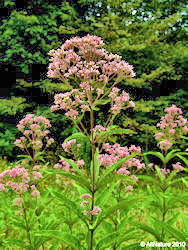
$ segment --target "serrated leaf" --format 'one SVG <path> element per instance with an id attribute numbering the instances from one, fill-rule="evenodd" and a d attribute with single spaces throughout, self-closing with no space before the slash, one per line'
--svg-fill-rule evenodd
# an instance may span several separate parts
<path id="1" fill-rule="evenodd" d="M 80 209 L 80 207 L 79 207 L 73 202 L 67 198 L 63 195 L 58 193 L 58 192 L 51 190 L 49 190 L 52 195 L 56 197 L 60 200 L 64 202 L 65 204 L 66 205 L 70 207 L 73 211 L 86 225 L 88 228 L 88 224 L 85 217 Z"/>
<path id="2" fill-rule="evenodd" d="M 180 151 L 180 149 L 175 149 L 171 151 L 166 155 L 165 160 L 165 164 L 169 162 L 169 160 L 175 157 L 177 155 L 173 153 L 177 151 Z"/>
<path id="3" fill-rule="evenodd" d="M 96 229 L 104 219 L 110 216 L 111 216 L 111 214 L 115 211 L 119 209 L 126 208 L 131 205 L 135 204 L 137 202 L 142 200 L 142 198 L 138 197 L 140 198 L 129 200 L 128 201 L 126 200 L 122 201 L 115 205 L 111 207 L 104 212 L 103 211 L 98 215 L 98 219 L 96 225 L 94 225 L 95 230 Z"/>
<path id="4" fill-rule="evenodd" d="M 177 221 L 180 216 L 180 213 L 176 213 L 178 214 L 173 215 L 171 218 L 166 221 L 166 225 L 167 224 L 171 226 Z"/>
<path id="5" fill-rule="evenodd" d="M 98 191 L 104 188 L 104 186 L 105 188 L 107 184 L 109 184 L 113 182 L 117 184 L 119 180 L 120 181 L 122 180 L 125 181 L 130 181 L 134 182 L 134 180 L 130 178 L 130 176 L 123 175 L 119 174 L 114 175 L 116 176 L 112 176 L 110 177 L 105 179 L 102 183 L 97 185 L 95 191 Z"/>
<path id="6" fill-rule="evenodd" d="M 56 250 L 58 246 L 59 246 L 61 242 L 59 241 L 55 242 L 49 249 L 50 250 Z"/>
<path id="7" fill-rule="evenodd" d="M 68 233 L 62 232 L 55 230 L 42 230 L 39 232 L 35 232 L 35 235 L 38 236 L 47 237 L 51 239 L 54 238 L 60 240 L 60 241 L 65 243 L 70 246 L 75 248 L 76 249 L 80 250 L 81 249 L 85 249 L 85 247 L 83 247 L 80 243 L 80 242 L 77 238 L 72 235 Z"/>
<path id="8" fill-rule="evenodd" d="M 179 241 L 185 241 L 185 242 L 187 241 L 187 237 L 185 233 L 172 227 L 166 223 L 158 220 L 155 218 L 155 220 L 158 224 L 159 223 L 160 226 L 165 228 L 171 235 L 175 237 L 175 239 L 177 239 Z"/>
<path id="9" fill-rule="evenodd" d="M 116 242 L 118 237 L 120 233 L 122 233 L 121 231 L 118 231 L 108 234 L 97 243 L 96 248 L 96 249 L 100 249 L 106 247 L 110 245 L 111 246 Z"/>
<path id="10" fill-rule="evenodd" d="M 103 220 L 102 225 L 104 229 L 107 233 L 112 233 L 114 231 L 113 228 L 112 224 L 106 221 L 104 221 Z"/>
<path id="11" fill-rule="evenodd" d="M 159 182 L 157 182 L 157 180 L 150 176 L 141 175 L 137 175 L 138 180 L 139 179 L 142 179 L 152 183 L 153 185 L 158 186 L 159 186 Z"/>
<path id="12" fill-rule="evenodd" d="M 159 158 L 160 158 L 163 163 L 165 162 L 165 158 L 164 157 L 160 152 L 156 152 L 150 151 L 151 152 L 143 153 L 143 155 L 154 155 Z"/>
<path id="13" fill-rule="evenodd" d="M 110 102 L 110 99 L 104 99 L 97 101 L 95 105 L 97 106 L 98 105 L 104 105 Z"/>
<path id="14" fill-rule="evenodd" d="M 100 109 L 96 107 L 92 106 L 91 105 L 91 109 L 95 111 L 99 111 Z"/>
<path id="15" fill-rule="evenodd" d="M 87 179 L 80 176 L 74 175 L 68 172 L 62 171 L 46 170 L 44 170 L 44 172 L 49 173 L 62 175 L 67 177 L 73 180 L 74 180 L 79 183 L 79 185 L 85 188 L 87 188 L 88 191 L 90 191 L 90 186 L 88 182 L 87 183 Z"/>
<path id="16" fill-rule="evenodd" d="M 160 242 L 160 236 L 156 231 L 155 233 L 154 229 L 147 225 L 135 222 L 131 222 L 131 224 L 139 228 L 145 232 L 147 232 L 154 236 L 157 241 Z"/>
<path id="17" fill-rule="evenodd" d="M 103 205 L 110 196 L 112 191 L 114 190 L 115 185 L 117 185 L 117 183 L 112 183 L 114 184 L 111 184 L 108 190 L 105 189 L 98 197 L 95 202 L 97 205 L 98 206 L 100 207 L 103 206 Z"/>
<path id="18" fill-rule="evenodd" d="M 64 140 L 64 143 L 70 140 L 74 139 L 78 139 L 83 138 L 89 140 L 90 138 L 84 135 L 80 132 L 76 133 L 75 133 L 68 137 Z"/>
<path id="19" fill-rule="evenodd" d="M 98 161 L 97 157 L 99 154 L 99 150 L 97 147 L 96 150 L 94 157 L 95 171 L 95 185 L 98 181 L 99 174 L 100 170 L 100 168 L 99 159 Z M 93 161 L 91 161 L 90 174 L 91 172 L 91 181 L 93 178 Z"/>
<path id="20" fill-rule="evenodd" d="M 11 245 L 13 244 L 15 246 L 24 247 L 22 248 L 27 248 L 28 244 L 27 246 L 27 242 L 26 244 L 24 241 L 12 238 L 9 238 L 4 241 L 5 242 Z"/>

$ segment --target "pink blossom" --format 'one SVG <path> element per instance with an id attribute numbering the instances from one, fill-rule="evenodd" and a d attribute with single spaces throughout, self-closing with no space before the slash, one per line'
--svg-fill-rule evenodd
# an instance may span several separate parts
<path id="1" fill-rule="evenodd" d="M 37 165 L 33 167 L 33 170 L 39 170 L 41 166 L 39 165 Z"/>
<path id="2" fill-rule="evenodd" d="M 41 172 L 33 171 L 34 180 L 36 180 L 40 178 L 44 178 L 43 177 L 40 173 Z"/>
<path id="3" fill-rule="evenodd" d="M 96 215 L 100 212 L 103 211 L 97 206 L 95 207 L 94 208 L 91 212 L 92 215 Z"/>
<path id="4" fill-rule="evenodd" d="M 130 185 L 126 187 L 125 190 L 128 191 L 132 191 L 133 189 L 134 188 Z"/>
<path id="5" fill-rule="evenodd" d="M 22 202 L 23 202 L 22 198 L 17 198 L 13 200 L 13 203 L 17 206 L 21 207 L 22 206 Z"/>
<path id="6" fill-rule="evenodd" d="M 160 149 L 162 150 L 165 149 L 163 150 L 168 150 L 173 144 L 167 140 L 163 141 L 162 141 L 158 144 L 160 144 Z"/>
<path id="7" fill-rule="evenodd" d="M 62 165 L 58 163 L 54 165 L 54 167 L 55 169 L 62 168 Z"/>
<path id="8" fill-rule="evenodd" d="M 86 204 L 88 204 L 88 201 L 84 200 L 81 204 L 81 208 L 82 207 Z"/>
<path id="9" fill-rule="evenodd" d="M 148 163 L 148 167 L 150 167 L 150 168 L 154 166 L 154 163 L 150 163 L 149 165 Z"/>
<path id="10" fill-rule="evenodd" d="M 168 169 L 163 169 L 161 168 L 159 169 L 162 174 L 165 175 L 169 174 L 170 172 L 170 170 Z"/>
<path id="11" fill-rule="evenodd" d="M 83 199 L 87 198 L 91 198 L 91 195 L 87 193 L 80 196 L 82 197 L 79 198 Z"/>
<path id="12" fill-rule="evenodd" d="M 96 125 L 94 129 L 93 130 L 94 132 L 99 131 L 104 131 L 108 130 L 101 125 Z"/>
<path id="13" fill-rule="evenodd" d="M 127 170 L 126 169 L 125 167 L 120 169 L 117 171 L 117 174 L 121 174 L 128 175 L 131 173 Z"/>
<path id="14" fill-rule="evenodd" d="M 85 164 L 86 163 L 82 160 L 78 160 L 77 163 L 78 166 L 82 166 L 82 168 Z"/>
<path id="15" fill-rule="evenodd" d="M 182 171 L 184 170 L 183 167 L 182 167 L 180 162 L 175 163 L 177 164 L 172 164 L 173 168 L 177 170 Z"/>
<path id="16" fill-rule="evenodd" d="M 134 175 L 129 176 L 133 179 L 133 180 L 138 181 L 138 178 Z"/>
<path id="17" fill-rule="evenodd" d="M 135 107 L 135 103 L 132 101 L 129 102 L 130 107 Z"/>
<path id="18" fill-rule="evenodd" d="M 35 189 L 31 194 L 34 198 L 35 197 L 39 196 L 40 192 L 39 191 Z"/>

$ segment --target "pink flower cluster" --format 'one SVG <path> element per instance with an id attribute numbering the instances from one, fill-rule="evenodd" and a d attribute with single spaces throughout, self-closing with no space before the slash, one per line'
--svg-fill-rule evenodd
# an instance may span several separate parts
<path id="1" fill-rule="evenodd" d="M 73 146 L 76 142 L 76 139 L 72 139 L 74 140 L 70 140 L 62 144 L 62 146 L 65 152 L 71 153 L 72 155 L 73 151 Z"/>
<path id="2" fill-rule="evenodd" d="M 179 162 L 175 163 L 177 164 L 172 164 L 172 165 L 174 169 L 174 170 L 183 171 L 184 169 L 181 165 L 181 163 Z"/>
<path id="3" fill-rule="evenodd" d="M 66 41 L 58 51 L 50 50 L 48 54 L 53 57 L 50 59 L 51 63 L 49 65 L 48 77 L 53 78 L 58 78 L 62 80 L 66 78 L 71 79 L 78 79 L 82 82 L 88 81 L 92 79 L 96 82 L 103 81 L 107 83 L 110 77 L 116 75 L 123 78 L 130 78 L 135 76 L 135 73 L 133 71 L 133 67 L 126 62 L 121 60 L 121 56 L 110 54 L 109 56 L 105 49 L 97 49 L 104 45 L 104 43 L 100 37 L 89 35 L 81 38 L 75 37 L 71 39 Z M 76 47 L 79 51 L 79 56 L 75 51 Z M 102 72 L 102 75 L 99 73 Z M 83 62 L 82 57 L 84 60 Z"/>
<path id="4" fill-rule="evenodd" d="M 19 206 L 17 207 L 21 207 L 23 202 L 23 199 L 21 198 L 17 198 L 13 200 L 14 205 Z"/>
<path id="5" fill-rule="evenodd" d="M 18 193 L 26 192 L 29 187 L 28 181 L 29 183 L 30 179 L 28 175 L 28 170 L 24 168 L 14 168 L 12 169 L 3 171 L 0 175 L 0 191 L 4 191 L 8 192 L 9 188 Z"/>
<path id="6" fill-rule="evenodd" d="M 117 96 L 117 95 L 120 90 L 116 87 L 114 87 L 113 89 L 112 87 L 112 92 L 107 96 L 111 98 L 112 106 L 111 110 L 112 114 L 116 115 L 119 114 L 121 109 L 125 108 L 125 104 L 128 104 L 129 98 L 130 100 L 129 94 L 124 91 L 122 93 L 120 96 Z M 127 107 L 135 107 L 135 104 L 131 101 L 130 103 L 129 101 L 129 106 Z M 115 104 L 112 103 L 115 102 Z"/>
<path id="7" fill-rule="evenodd" d="M 164 111 L 168 113 L 163 117 L 161 119 L 160 123 L 157 124 L 157 127 L 161 127 L 159 128 L 163 131 L 160 132 L 155 134 L 156 141 L 157 140 L 159 140 L 160 149 L 166 151 L 174 144 L 177 138 L 178 138 L 182 135 L 188 132 L 188 126 L 187 128 L 188 123 L 187 119 L 183 118 L 181 109 L 176 107 L 173 103 L 172 106 L 170 108 L 166 108 Z"/>
<path id="8" fill-rule="evenodd" d="M 138 146 L 137 148 L 135 145 L 131 145 L 129 148 L 129 149 L 126 147 L 120 147 L 120 145 L 116 143 L 116 144 L 112 146 L 108 143 L 104 143 L 103 145 L 103 149 L 110 154 L 102 154 L 98 155 L 98 159 L 100 163 L 101 166 L 109 167 L 119 160 L 125 157 L 130 155 L 130 153 L 141 153 L 141 148 Z M 127 168 L 131 168 L 132 166 L 136 166 L 137 168 L 137 170 L 144 168 L 145 168 L 145 164 L 140 162 L 139 160 L 135 158 L 131 158 L 124 163 L 122 164 L 122 168 L 121 168 L 116 172 L 119 174 L 124 174 L 129 175 L 130 173 L 131 172 L 127 170 Z"/>
<path id="9" fill-rule="evenodd" d="M 32 170 L 27 169 L 23 167 L 20 166 L 25 164 L 24 163 L 23 161 L 21 165 L 20 163 L 18 168 L 14 168 L 10 170 L 6 170 L 1 173 L 0 174 L 0 191 L 4 191 L 7 192 L 10 190 L 14 191 L 18 194 L 21 194 L 27 191 L 32 191 L 31 194 L 34 197 L 38 197 L 40 193 L 37 189 L 35 185 L 34 185 L 39 178 L 43 178 L 43 177 L 40 172 L 36 171 L 40 169 L 42 167 L 39 165 L 34 166 Z M 14 204 L 17 204 L 15 203 L 19 201 L 18 200 L 14 200 Z"/>
<path id="10" fill-rule="evenodd" d="M 41 116 L 36 117 L 35 118 L 33 114 L 27 114 L 25 118 L 21 120 L 17 126 L 18 130 L 22 132 L 24 136 L 25 137 L 21 137 L 14 142 L 15 145 L 23 149 L 27 148 L 26 144 L 31 145 L 35 149 L 41 149 L 43 145 L 42 140 L 42 139 L 44 136 L 47 141 L 47 143 L 46 148 L 51 145 L 54 141 L 54 139 L 46 136 L 50 132 L 47 128 L 51 127 L 49 120 Z M 30 137 L 31 135 L 31 139 Z"/>
<path id="11" fill-rule="evenodd" d="M 63 160 L 59 160 L 60 163 L 55 164 L 54 167 L 56 169 L 63 169 L 61 170 L 68 172 L 72 172 L 70 171 L 74 172 L 74 169 L 70 169 L 70 164 L 67 162 Z M 72 158 L 71 161 L 73 162 Z M 64 164 L 64 168 L 63 166 Z"/>
<path id="12" fill-rule="evenodd" d="M 82 112 L 88 111 L 90 110 L 89 106 L 85 104 L 84 97 L 85 99 L 85 93 L 80 91 L 76 89 L 73 89 L 72 91 L 64 93 L 56 94 L 54 100 L 55 105 L 51 106 L 51 111 L 53 112 L 57 110 L 62 109 L 66 111 L 65 116 L 69 117 L 72 119 L 77 119 L 77 118 L 79 114 L 77 110 L 75 110 L 79 107 L 80 107 Z M 72 99 L 71 100 L 71 95 L 74 98 Z"/>
<path id="13" fill-rule="evenodd" d="M 168 169 L 167 169 L 163 168 L 165 169 L 161 168 L 158 170 L 162 173 L 161 174 L 165 175 L 164 176 L 170 173 L 171 171 Z"/>
<path id="14" fill-rule="evenodd" d="M 122 60 L 120 56 L 111 54 L 110 55 L 103 49 L 97 49 L 100 47 L 104 45 L 104 44 L 100 37 L 88 35 L 82 38 L 75 37 L 67 41 L 56 51 L 50 49 L 49 55 L 53 57 L 50 59 L 51 63 L 49 65 L 48 77 L 58 78 L 70 86 L 69 79 L 77 82 L 82 89 L 82 92 L 74 88 L 72 91 L 55 95 L 55 105 L 51 106 L 51 112 L 61 109 L 66 111 L 65 115 L 70 118 L 76 120 L 79 115 L 77 108 L 79 105 L 82 112 L 90 111 L 90 107 L 88 104 L 88 100 L 90 105 L 92 104 L 92 94 L 95 89 L 97 93 L 97 100 L 101 94 L 104 94 L 104 89 L 108 82 L 115 77 L 119 80 L 127 78 L 131 78 L 135 76 L 133 69 L 133 66 Z M 116 103 L 113 107 L 113 112 L 118 114 L 122 102 L 128 101 L 129 97 L 128 93 L 123 92 L 123 94 L 115 99 Z M 79 51 L 79 56 L 74 50 L 76 47 Z M 73 93 L 75 96 L 73 101 L 70 97 Z M 134 103 L 130 101 L 130 106 L 133 107 Z M 102 88 L 101 84 L 102 81 L 104 84 Z"/>
<path id="15" fill-rule="evenodd" d="M 93 215 L 97 215 L 98 213 L 102 211 L 98 206 L 95 206 L 92 211 L 89 211 L 89 206 L 88 208 L 89 203 L 88 200 L 83 200 L 81 204 L 81 207 L 84 207 L 86 205 L 87 210 L 86 210 L 82 212 L 86 215 L 88 214 L 89 216 L 89 214 Z M 87 199 L 91 198 L 91 195 L 87 193 L 87 194 L 80 195 L 82 196 L 79 198 L 83 199 Z"/>
<path id="16" fill-rule="evenodd" d="M 107 131 L 107 128 L 105 128 L 101 125 L 96 125 L 94 129 L 92 130 L 96 133 L 98 131 Z"/>

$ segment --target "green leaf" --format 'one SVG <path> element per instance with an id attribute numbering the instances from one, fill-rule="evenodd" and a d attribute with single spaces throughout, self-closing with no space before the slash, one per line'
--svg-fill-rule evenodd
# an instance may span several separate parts
<path id="1" fill-rule="evenodd" d="M 45 170 L 44 171 L 44 172 L 49 173 L 62 175 L 74 180 L 79 183 L 79 185 L 85 188 L 90 191 L 90 186 L 88 182 L 87 181 L 86 177 L 83 178 L 79 176 L 71 174 L 71 173 L 63 171 L 46 170 Z"/>
<path id="2" fill-rule="evenodd" d="M 62 232 L 55 230 L 42 230 L 39 232 L 35 232 L 35 235 L 38 236 L 47 237 L 47 238 L 60 240 L 60 241 L 65 243 L 70 246 L 75 248 L 76 249 L 80 250 L 81 249 L 85 249 L 85 247 L 83 247 L 80 243 L 80 242 L 77 238 L 72 235 L 68 233 Z"/>
<path id="3" fill-rule="evenodd" d="M 86 188 L 75 183 L 73 183 L 73 187 L 74 185 L 79 192 L 79 194 L 82 194 L 88 192 L 88 188 Z"/>
<path id="4" fill-rule="evenodd" d="M 169 162 L 169 160 L 175 157 L 177 155 L 173 153 L 176 151 L 180 151 L 180 149 L 175 149 L 171 151 L 166 155 L 165 160 L 165 164 Z"/>
<path id="5" fill-rule="evenodd" d="M 99 111 L 100 109 L 94 106 L 91 106 L 91 109 L 95 111 Z"/>
<path id="6" fill-rule="evenodd" d="M 42 155 L 46 154 L 44 153 L 46 152 L 37 152 L 35 155 L 35 160 L 40 160 L 44 162 L 45 162 L 43 159 Z"/>
<path id="7" fill-rule="evenodd" d="M 4 241 L 4 242 L 9 244 L 12 245 L 13 244 L 15 246 L 24 247 L 22 248 L 27 248 L 28 247 L 27 243 L 24 242 L 24 241 L 12 238 L 9 238 Z"/>
<path id="8" fill-rule="evenodd" d="M 148 182 L 151 182 L 153 185 L 158 186 L 159 186 L 159 182 L 157 180 L 150 176 L 141 175 L 137 175 L 138 180 L 139 179 L 142 179 Z"/>
<path id="9" fill-rule="evenodd" d="M 24 158 L 29 160 L 33 160 L 31 156 L 27 155 L 17 155 L 18 158 Z"/>
<path id="10" fill-rule="evenodd" d="M 122 201 L 106 210 L 104 213 L 103 211 L 98 215 L 98 219 L 96 225 L 94 225 L 95 230 L 96 229 L 104 219 L 110 216 L 111 216 L 111 214 L 115 211 L 119 209 L 126 208 L 131 205 L 132 205 L 141 200 L 143 199 L 139 197 L 139 198 L 126 201 L 128 200 L 126 200 Z"/>
<path id="11" fill-rule="evenodd" d="M 184 196 L 185 197 L 177 197 L 177 196 L 173 198 L 175 199 L 173 200 L 178 201 L 186 206 L 188 206 L 188 197 Z"/>
<path id="12" fill-rule="evenodd" d="M 106 190 L 106 189 L 103 190 L 98 197 L 95 202 L 97 205 L 97 206 L 102 207 L 105 202 L 106 204 L 106 200 L 110 198 L 111 193 L 114 189 L 115 185 L 117 185 L 117 183 L 114 183 L 110 185 L 109 189 Z"/>
<path id="13" fill-rule="evenodd" d="M 106 247 L 110 245 L 111 246 L 117 241 L 118 237 L 122 232 L 123 231 L 118 231 L 108 234 L 100 240 L 96 246 L 96 249 L 100 249 Z"/>
<path id="14" fill-rule="evenodd" d="M 181 160 L 185 162 L 186 166 L 188 166 L 188 161 L 185 157 L 181 156 L 184 154 L 183 152 L 181 155 L 178 153 L 175 155 L 178 156 Z M 187 156 L 188 153 L 185 153 Z"/>
<path id="15" fill-rule="evenodd" d="M 114 231 L 113 228 L 112 224 L 104 220 L 102 223 L 102 225 L 104 229 L 107 233 L 112 233 Z"/>
<path id="16" fill-rule="evenodd" d="M 86 225 L 88 228 L 88 224 L 85 218 L 85 217 L 80 209 L 80 207 L 78 207 L 75 203 L 68 199 L 63 195 L 57 192 L 52 190 L 53 189 L 49 189 L 50 192 L 53 196 L 58 198 L 59 200 L 63 201 L 63 203 L 71 208 L 76 215 L 77 213 L 77 215 Z"/>
<path id="17" fill-rule="evenodd" d="M 185 178 L 182 178 L 182 180 L 188 189 L 188 181 L 185 180 Z"/>
<path id="18" fill-rule="evenodd" d="M 56 250 L 59 245 L 60 245 L 61 241 L 58 241 L 54 243 L 49 249 L 50 250 Z"/>
<path id="19" fill-rule="evenodd" d="M 98 184 L 104 183 L 103 182 L 110 173 L 120 166 L 126 161 L 132 158 L 137 155 L 139 154 L 137 153 L 133 153 L 135 154 L 132 154 L 126 157 L 121 159 L 115 163 L 111 166 L 107 168 L 104 172 L 102 177 L 99 179 L 99 183 Z"/>
<path id="20" fill-rule="evenodd" d="M 94 157 L 95 171 L 95 184 L 97 183 L 99 175 L 100 170 L 100 166 L 99 161 L 97 158 L 97 157 L 99 154 L 99 150 L 97 147 L 96 150 Z M 91 165 L 90 169 L 91 175 L 91 181 L 93 178 L 93 161 L 91 161 Z"/>
<path id="21" fill-rule="evenodd" d="M 179 241 L 185 241 L 185 242 L 187 241 L 187 237 L 185 233 L 172 227 L 166 223 L 158 220 L 156 218 L 155 220 L 158 224 L 159 222 L 159 225 L 163 227 L 173 236 Z"/>
<path id="22" fill-rule="evenodd" d="M 164 175 L 162 174 L 158 166 L 154 167 L 156 168 L 156 171 L 158 176 L 162 183 L 163 183 L 163 182 L 165 179 Z"/>
<path id="23" fill-rule="evenodd" d="M 104 99 L 97 101 L 95 105 L 97 106 L 98 105 L 104 105 L 110 102 L 110 99 Z"/>
<path id="24" fill-rule="evenodd" d="M 100 184 L 96 185 L 95 191 L 98 191 L 102 189 L 108 185 L 106 184 L 109 184 L 113 182 L 117 184 L 117 181 L 123 180 L 124 181 L 132 181 L 133 183 L 136 182 L 127 175 L 117 174 L 112 176 L 111 176 L 107 178 Z"/>
<path id="25" fill-rule="evenodd" d="M 166 221 L 166 225 L 167 224 L 171 226 L 177 221 L 181 214 L 178 212 L 178 213 L 174 215 L 169 219 Z"/>
<path id="26" fill-rule="evenodd" d="M 73 139 L 79 139 L 80 141 L 80 138 L 89 139 L 90 139 L 90 138 L 84 135 L 80 132 L 76 133 L 75 133 L 65 139 L 64 142 L 66 142 Z"/>
<path id="27" fill-rule="evenodd" d="M 131 222 L 131 224 L 137 227 L 138 228 L 139 228 L 145 232 L 147 232 L 154 236 L 157 241 L 160 242 L 160 235 L 156 232 L 151 227 L 147 225 L 135 222 Z"/>
<path id="28" fill-rule="evenodd" d="M 144 155 L 154 155 L 159 158 L 160 158 L 163 163 L 165 162 L 165 158 L 164 157 L 160 152 L 155 152 L 151 151 L 143 154 Z"/>

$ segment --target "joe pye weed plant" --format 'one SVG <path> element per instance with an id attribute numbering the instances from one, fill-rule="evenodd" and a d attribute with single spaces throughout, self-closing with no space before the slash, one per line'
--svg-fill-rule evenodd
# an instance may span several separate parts
<path id="1" fill-rule="evenodd" d="M 179 162 L 173 165 L 174 170 L 170 173 L 166 166 L 169 161 L 177 155 L 187 166 L 186 152 L 181 152 L 177 149 L 171 151 L 167 154 L 170 147 L 183 135 L 187 132 L 187 119 L 177 115 L 183 112 L 174 106 L 164 111 L 170 112 L 159 126 L 163 131 L 155 135 L 162 152 L 149 152 L 142 154 L 139 146 L 122 147 L 114 141 L 112 135 L 128 133 L 133 134 L 133 130 L 123 129 L 111 124 L 121 110 L 125 110 L 130 107 L 134 108 L 135 104 L 130 99 L 129 94 L 124 91 L 119 95 L 120 90 L 116 87 L 121 80 L 135 76 L 132 66 L 123 60 L 121 56 L 110 54 L 104 49 L 100 49 L 104 44 L 100 37 L 88 35 L 82 38 L 76 37 L 66 41 L 59 49 L 49 51 L 50 61 L 48 76 L 52 78 L 57 78 L 68 85 L 72 91 L 55 95 L 55 105 L 51 106 L 51 111 L 66 110 L 65 114 L 77 128 L 78 132 L 66 139 L 62 146 L 65 152 L 71 156 L 71 160 L 60 155 L 61 160 L 51 170 L 49 165 L 44 163 L 43 154 L 46 147 L 42 150 L 44 136 L 47 141 L 47 146 L 53 143 L 53 138 L 48 138 L 50 124 L 48 120 L 41 116 L 36 118 L 31 113 L 16 126 L 25 135 L 14 143 L 26 152 L 28 156 L 20 155 L 26 159 L 15 168 L 0 173 L 0 189 L 5 197 L 9 192 L 17 194 L 13 204 L 19 208 L 20 223 L 12 216 L 12 223 L 25 230 L 28 241 L 6 237 L 3 241 L 4 246 L 11 243 L 29 249 L 55 249 L 61 244 L 66 244 L 66 249 L 92 249 L 135 249 L 139 248 L 142 237 L 141 229 L 147 232 L 156 240 L 164 242 L 171 239 L 175 239 L 179 241 L 186 241 L 187 233 L 176 230 L 173 226 L 181 214 L 168 218 L 166 213 L 174 207 L 187 205 L 186 195 L 177 195 L 172 193 L 169 188 L 175 183 L 183 181 L 187 187 L 186 178 L 174 178 L 179 171 L 188 171 Z M 139 206 L 148 208 L 155 207 L 159 210 L 156 217 L 147 215 L 152 222 L 153 226 L 133 221 L 134 218 L 130 211 L 134 208 L 138 210 Z M 147 158 L 146 154 L 153 154 L 160 158 L 163 164 L 163 168 L 155 167 L 156 177 L 137 175 L 138 172 L 152 167 Z M 99 107 L 108 103 L 111 105 L 110 114 L 104 126 L 95 124 L 95 111 L 99 111 Z M 89 167 L 79 155 L 79 151 L 82 145 L 76 142 L 81 140 L 91 143 L 91 162 Z M 139 193 L 138 184 L 143 178 L 145 182 L 150 182 L 154 186 L 147 185 L 147 199 Z M 84 238 L 80 239 L 73 229 L 73 224 L 78 223 L 79 219 Z M 90 128 L 85 127 L 82 120 L 86 112 L 90 112 Z M 64 215 L 71 217 L 65 221 L 59 212 L 60 206 L 66 206 Z M 66 230 L 62 231 L 60 226 L 62 222 L 67 223 L 70 233 Z M 54 204 L 54 209 L 50 208 L 50 214 L 44 209 L 50 203 Z M 57 240 L 48 248 L 45 242 L 53 239 Z M 127 247 L 121 248 L 121 244 L 133 239 L 136 244 L 126 242 Z M 69 184 L 64 182 L 64 178 L 72 180 Z M 105 229 L 106 235 L 101 235 L 101 228 Z M 112 147 L 108 142 L 109 141 L 115 143 Z M 103 149 L 109 154 L 102 154 Z M 76 85 L 80 89 L 74 89 Z M 141 163 L 144 157 L 145 163 Z"/>

